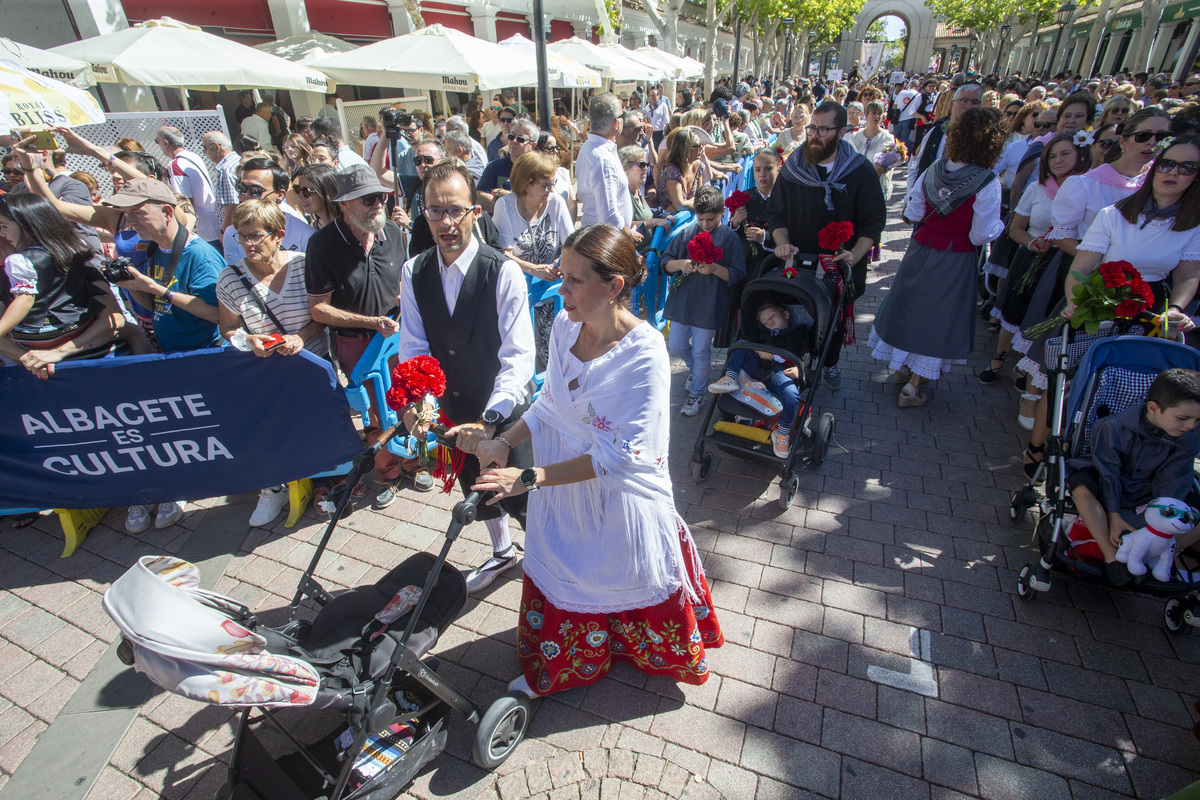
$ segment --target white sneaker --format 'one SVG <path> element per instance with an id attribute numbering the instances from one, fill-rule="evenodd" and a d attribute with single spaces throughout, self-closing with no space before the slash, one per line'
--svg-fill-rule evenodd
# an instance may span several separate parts
<path id="1" fill-rule="evenodd" d="M 150 512 L 154 506 L 136 505 L 128 508 L 127 518 L 125 524 L 126 531 L 130 533 L 140 533 L 146 531 L 150 526 L 152 519 Z"/>
<path id="2" fill-rule="evenodd" d="M 700 412 L 704 399 L 704 395 L 694 394 L 689 396 L 682 408 L 681 414 L 688 417 L 695 416 Z"/>
<path id="3" fill-rule="evenodd" d="M 726 375 L 708 386 L 708 392 L 715 394 L 724 394 L 738 391 L 740 387 L 737 380 L 730 376 Z"/>
<path id="4" fill-rule="evenodd" d="M 265 527 L 274 522 L 289 501 L 289 495 L 285 485 L 261 490 L 259 499 L 249 521 L 250 527 Z"/>
<path id="5" fill-rule="evenodd" d="M 167 528 L 175 524 L 182 518 L 185 502 L 183 501 L 176 501 L 159 504 L 154 523 L 156 529 L 162 529 Z"/>

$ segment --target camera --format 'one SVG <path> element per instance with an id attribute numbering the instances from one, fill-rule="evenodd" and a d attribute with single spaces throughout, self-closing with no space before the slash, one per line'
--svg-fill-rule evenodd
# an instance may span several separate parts
<path id="1" fill-rule="evenodd" d="M 385 130 L 386 137 L 390 139 L 399 139 L 401 134 L 401 129 L 412 123 L 413 119 L 412 115 L 393 108 L 381 109 L 380 118 Z"/>
<path id="2" fill-rule="evenodd" d="M 133 277 L 129 270 L 132 265 L 132 261 L 128 258 L 124 257 L 109 259 L 101 268 L 101 272 L 105 280 L 112 285 L 123 281 L 129 280 Z"/>

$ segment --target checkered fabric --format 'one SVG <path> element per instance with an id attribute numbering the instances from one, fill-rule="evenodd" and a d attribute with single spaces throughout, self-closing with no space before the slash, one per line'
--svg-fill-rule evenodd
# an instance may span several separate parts
<path id="1" fill-rule="evenodd" d="M 1099 385 L 1086 413 L 1084 435 L 1082 439 L 1084 452 L 1078 455 L 1087 455 L 1090 451 L 1090 437 L 1092 428 L 1096 421 L 1112 414 L 1121 412 L 1132 405 L 1143 402 L 1151 385 L 1157 376 L 1156 372 L 1137 372 L 1123 368 L 1111 367 L 1101 371 Z"/>

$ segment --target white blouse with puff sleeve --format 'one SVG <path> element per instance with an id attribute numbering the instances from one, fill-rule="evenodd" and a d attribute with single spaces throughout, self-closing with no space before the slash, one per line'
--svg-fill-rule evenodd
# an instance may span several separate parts
<path id="1" fill-rule="evenodd" d="M 1175 218 L 1158 218 L 1146 224 L 1144 215 L 1139 214 L 1137 224 L 1129 223 L 1114 205 L 1099 210 L 1077 250 L 1101 253 L 1103 261 L 1127 261 L 1135 267 L 1146 281 L 1162 280 L 1183 261 L 1200 261 L 1200 227 L 1185 231 L 1170 230 Z"/>

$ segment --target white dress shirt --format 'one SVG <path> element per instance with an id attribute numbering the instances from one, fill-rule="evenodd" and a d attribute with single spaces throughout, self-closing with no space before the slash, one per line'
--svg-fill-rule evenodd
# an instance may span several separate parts
<path id="1" fill-rule="evenodd" d="M 534 375 L 536 351 L 533 328 L 528 302 L 528 289 L 524 276 L 516 262 L 507 259 L 502 265 L 496 289 L 496 303 L 501 344 L 499 351 L 500 369 L 485 407 L 508 417 L 516 405 L 526 400 L 526 386 Z M 399 361 L 430 353 L 428 341 L 413 289 L 414 258 L 404 263 L 401 280 L 401 322 L 399 352 Z M 441 251 L 436 251 L 446 306 L 452 316 L 466 275 L 479 250 L 478 241 L 472 236 L 467 247 L 451 265 L 444 264 Z"/>
<path id="2" fill-rule="evenodd" d="M 604 223 L 624 228 L 631 226 L 633 214 L 632 200 L 628 188 L 628 180 L 622 167 L 615 142 L 593 133 L 589 133 L 578 154 L 576 165 L 577 198 L 583 205 L 581 225 Z"/>
<path id="3" fill-rule="evenodd" d="M 670 102 L 664 97 L 660 97 L 658 104 L 653 107 L 650 112 L 650 120 L 653 131 L 664 131 L 669 123 L 672 111 Z"/>

